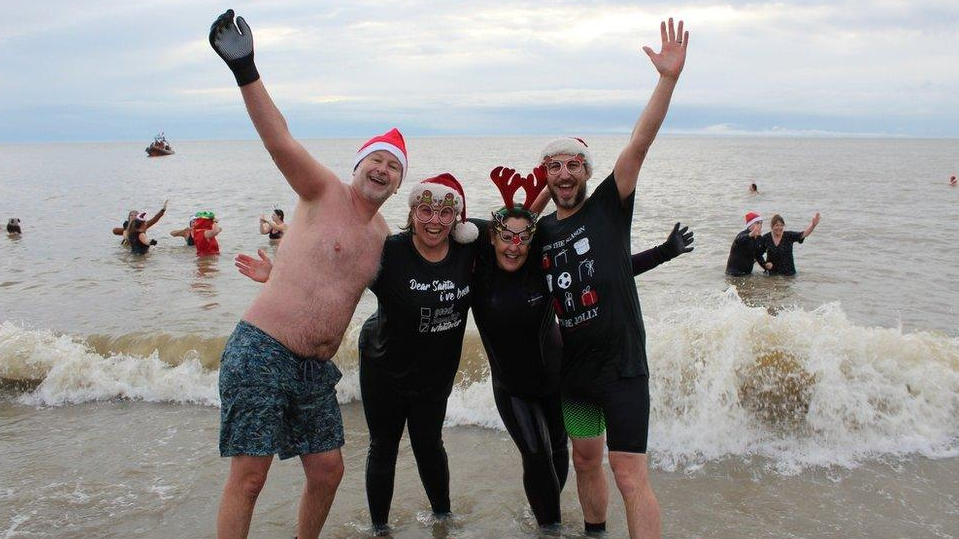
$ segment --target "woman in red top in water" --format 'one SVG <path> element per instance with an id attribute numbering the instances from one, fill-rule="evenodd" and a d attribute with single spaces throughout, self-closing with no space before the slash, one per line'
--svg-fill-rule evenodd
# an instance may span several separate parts
<path id="1" fill-rule="evenodd" d="M 219 246 L 216 237 L 221 231 L 216 218 L 212 211 L 201 211 L 196 213 L 192 231 L 192 235 L 198 256 L 219 255 Z"/>

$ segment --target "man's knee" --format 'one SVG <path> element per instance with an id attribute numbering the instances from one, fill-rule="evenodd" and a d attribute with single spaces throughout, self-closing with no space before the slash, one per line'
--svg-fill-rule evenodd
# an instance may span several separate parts
<path id="1" fill-rule="evenodd" d="M 610 465 L 618 488 L 624 496 L 640 493 L 648 488 L 649 484 L 648 471 L 645 455 L 634 453 L 629 453 L 611 452 L 609 456 Z"/>
<path id="2" fill-rule="evenodd" d="M 231 471 L 230 482 L 234 491 L 247 499 L 255 501 L 265 485 L 267 474 L 267 469 L 242 469 Z"/>
<path id="3" fill-rule="evenodd" d="M 302 459 L 308 488 L 313 488 L 336 489 L 338 486 L 344 474 L 344 465 L 341 452 L 338 450 L 321 453 L 304 455 Z"/>
<path id="4" fill-rule="evenodd" d="M 573 446 L 573 459 L 574 469 L 579 473 L 601 470 L 603 461 L 603 446 L 602 439 L 589 439 L 591 440 L 574 441 Z"/>

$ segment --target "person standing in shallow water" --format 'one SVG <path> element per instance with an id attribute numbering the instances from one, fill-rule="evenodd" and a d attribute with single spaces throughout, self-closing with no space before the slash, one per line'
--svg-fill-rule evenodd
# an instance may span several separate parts
<path id="1" fill-rule="evenodd" d="M 754 212 L 748 212 L 745 217 L 746 228 L 738 233 L 731 246 L 727 261 L 726 274 L 732 276 L 744 276 L 752 273 L 753 266 L 757 261 L 761 266 L 764 262 L 759 251 L 759 244 L 763 222 L 761 216 Z"/>
<path id="2" fill-rule="evenodd" d="M 650 484 L 646 453 L 650 404 L 644 327 L 630 260 L 630 234 L 637 181 L 641 167 L 667 113 L 669 104 L 685 62 L 688 37 L 681 20 L 676 29 L 672 19 L 661 24 L 661 53 L 643 47 L 659 74 L 659 81 L 611 173 L 587 199 L 585 186 L 594 168 L 587 145 L 580 139 L 562 138 L 549 142 L 541 153 L 549 189 L 558 211 L 539 220 L 536 243 L 541 247 L 541 260 L 559 321 L 563 342 L 561 381 L 564 419 L 569 433 L 579 433 L 572 438 L 573 461 L 587 533 L 604 531 L 609 495 L 603 468 L 604 444 L 609 448 L 608 459 L 624 502 L 630 538 L 661 536 L 660 509 Z M 577 118 L 576 111 L 568 111 L 566 118 Z"/>
<path id="3" fill-rule="evenodd" d="M 280 209 L 274 209 L 271 215 L 271 219 L 267 220 L 262 214 L 260 217 L 260 222 L 259 227 L 261 235 L 268 235 L 270 240 L 280 240 L 288 227 L 284 221 L 284 212 Z"/>
<path id="4" fill-rule="evenodd" d="M 343 474 L 343 425 L 334 387 L 342 375 L 331 360 L 338 349 L 362 293 L 379 268 L 379 257 L 390 228 L 377 210 L 397 190 L 407 170 L 407 153 L 401 133 L 394 129 L 365 143 L 355 155 L 352 183 L 342 183 L 330 169 L 315 160 L 290 134 L 286 123 L 267 92 L 255 66 L 252 33 L 245 21 L 229 10 L 213 21 L 208 38 L 213 48 L 232 71 L 252 121 L 268 153 L 299 198 L 290 227 L 278 249 L 272 275 L 243 316 L 227 342 L 221 361 L 219 388 L 221 402 L 220 455 L 232 459 L 217 516 L 218 538 L 240 538 L 248 536 L 254 507 L 275 455 L 283 459 L 299 456 L 306 479 L 301 496 L 296 527 L 299 539 L 314 539 L 319 536 Z"/>
<path id="5" fill-rule="evenodd" d="M 793 244 L 802 242 L 814 231 L 820 220 L 820 214 L 817 212 L 804 232 L 784 231 L 784 220 L 778 213 L 772 217 L 770 226 L 772 230 L 761 238 L 758 248 L 759 257 L 765 256 L 765 261 L 760 262 L 768 274 L 789 276 L 797 274 L 793 257 Z"/>

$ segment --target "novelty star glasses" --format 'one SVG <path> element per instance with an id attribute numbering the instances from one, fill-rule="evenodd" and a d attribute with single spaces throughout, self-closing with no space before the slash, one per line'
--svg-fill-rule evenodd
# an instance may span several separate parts
<path id="1" fill-rule="evenodd" d="M 547 172 L 550 176 L 558 176 L 564 167 L 570 175 L 576 174 L 585 168 L 585 164 L 583 160 L 577 158 L 573 158 L 564 162 L 564 161 L 553 160 L 548 162 L 546 166 Z"/>
<path id="2" fill-rule="evenodd" d="M 445 226 L 453 223 L 456 217 L 456 213 L 453 207 L 447 206 L 440 208 L 436 208 L 430 204 L 422 203 L 415 207 L 414 214 L 415 219 L 420 222 L 425 224 L 430 222 L 435 214 L 438 214 L 438 219 L 440 224 Z"/>

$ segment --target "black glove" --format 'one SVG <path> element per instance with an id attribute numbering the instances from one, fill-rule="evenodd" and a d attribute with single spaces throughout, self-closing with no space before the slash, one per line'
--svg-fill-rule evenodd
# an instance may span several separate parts
<path id="1" fill-rule="evenodd" d="M 158 243 L 156 239 L 151 239 L 149 243 L 149 245 L 154 246 Z"/>
<path id="2" fill-rule="evenodd" d="M 695 249 L 689 245 L 694 241 L 693 232 L 689 231 L 687 226 L 680 228 L 680 223 L 677 222 L 664 243 L 660 245 L 660 251 L 666 260 L 670 260 L 677 257 L 682 254 L 690 252 Z"/>
<path id="3" fill-rule="evenodd" d="M 230 9 L 218 17 L 211 26 L 209 37 L 210 44 L 218 55 L 224 60 L 233 73 L 239 86 L 243 86 L 254 82 L 260 78 L 254 63 L 253 38 L 249 27 L 242 17 L 238 17 L 234 26 L 234 11 Z"/>

